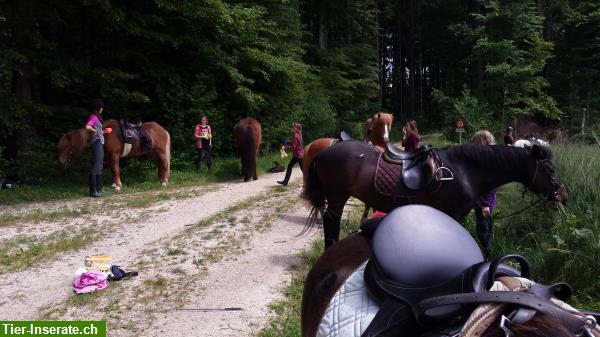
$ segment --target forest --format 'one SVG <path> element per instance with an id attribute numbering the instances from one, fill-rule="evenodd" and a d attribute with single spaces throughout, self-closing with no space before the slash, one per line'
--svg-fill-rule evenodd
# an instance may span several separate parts
<path id="1" fill-rule="evenodd" d="M 108 0 L 65 1 L 8 0 L 0 2 L 0 174 L 39 175 L 56 162 L 56 142 L 63 133 L 82 126 L 87 117 L 86 102 L 98 96 L 106 101 L 105 118 L 138 118 L 160 122 L 172 135 L 174 162 L 190 162 L 193 155 L 193 127 L 204 113 L 213 127 L 216 156 L 233 154 L 232 127 L 241 117 L 252 116 L 263 124 L 263 148 L 269 150 L 289 138 L 291 121 L 303 123 L 306 141 L 334 134 L 343 128 L 358 137 L 361 123 L 376 111 L 394 112 L 397 126 L 407 119 L 416 119 L 423 132 L 446 131 L 459 116 L 467 120 L 467 135 L 483 127 L 498 133 L 516 117 L 531 116 L 542 123 L 568 129 L 569 135 L 595 135 L 600 128 L 600 4 L 595 0 L 411 0 L 405 1 L 309 0 L 160 0 L 130 1 Z"/>

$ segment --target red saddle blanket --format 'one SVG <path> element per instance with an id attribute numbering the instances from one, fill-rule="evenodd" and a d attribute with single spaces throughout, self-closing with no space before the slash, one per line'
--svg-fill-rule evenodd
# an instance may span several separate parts
<path id="1" fill-rule="evenodd" d="M 384 160 L 381 154 L 378 159 L 377 167 L 374 180 L 374 187 L 377 193 L 387 196 L 391 196 L 395 198 L 411 198 L 419 196 L 429 195 L 434 193 L 440 188 L 440 184 L 435 178 L 422 189 L 417 191 L 409 189 L 402 183 L 402 165 L 390 163 Z"/>

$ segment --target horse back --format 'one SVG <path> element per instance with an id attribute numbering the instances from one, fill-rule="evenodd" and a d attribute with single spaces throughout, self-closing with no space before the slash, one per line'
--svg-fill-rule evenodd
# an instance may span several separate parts
<path id="1" fill-rule="evenodd" d="M 314 337 L 318 329 L 319 325 L 328 305 L 335 293 L 352 273 L 373 255 L 369 239 L 364 235 L 358 233 L 353 234 L 338 242 L 326 250 L 323 254 L 315 263 L 308 275 L 305 281 L 302 301 L 301 314 L 302 337 Z"/>

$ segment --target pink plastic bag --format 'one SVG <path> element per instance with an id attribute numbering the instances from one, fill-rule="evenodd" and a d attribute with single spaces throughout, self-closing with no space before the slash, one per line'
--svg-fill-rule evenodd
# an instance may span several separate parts
<path id="1" fill-rule="evenodd" d="M 79 276 L 74 279 L 73 284 L 73 290 L 78 294 L 88 293 L 106 288 L 108 286 L 107 275 L 101 271 L 95 270 L 91 270 L 85 272 Z"/>

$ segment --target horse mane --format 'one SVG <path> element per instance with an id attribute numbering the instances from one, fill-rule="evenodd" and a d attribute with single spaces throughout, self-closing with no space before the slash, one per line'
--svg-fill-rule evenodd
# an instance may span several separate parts
<path id="1" fill-rule="evenodd" d="M 500 145 L 487 145 L 465 144 L 466 145 L 448 147 L 444 149 L 448 156 L 459 158 L 463 158 L 473 163 L 477 163 L 481 168 L 496 168 L 513 169 L 515 163 L 524 161 L 523 159 L 530 156 L 531 151 L 522 148 Z"/>

